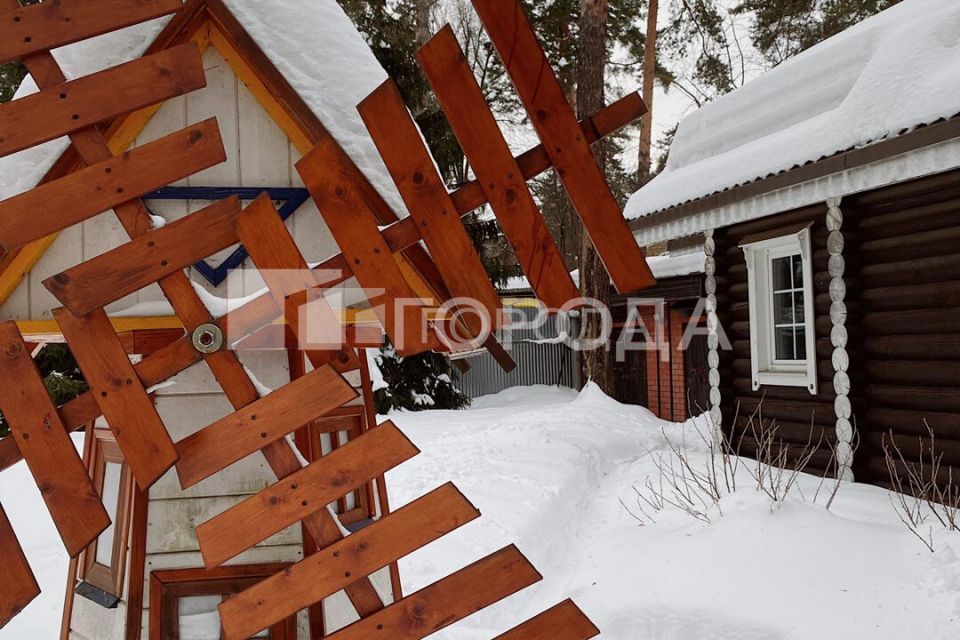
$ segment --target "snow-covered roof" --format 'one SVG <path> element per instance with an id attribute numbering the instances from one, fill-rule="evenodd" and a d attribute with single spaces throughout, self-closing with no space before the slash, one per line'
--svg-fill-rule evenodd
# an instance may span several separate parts
<path id="1" fill-rule="evenodd" d="M 226 5 L 270 60 L 355 162 L 400 217 L 406 216 L 406 211 L 393 182 L 357 112 L 357 105 L 388 77 L 354 25 L 335 0 L 223 0 Z M 166 17 L 137 25 L 55 50 L 54 54 L 69 80 L 140 58 L 171 18 Z M 34 187 L 68 146 L 65 137 L 0 159 L 0 201 Z M 36 84 L 28 77 L 15 95 L 21 97 L 37 91 Z"/>
<path id="2" fill-rule="evenodd" d="M 701 250 L 682 254 L 666 254 L 647 257 L 646 261 L 654 276 L 658 280 L 695 274 L 704 273 L 705 265 L 705 253 Z M 499 293 L 504 294 L 526 292 L 532 290 L 526 276 L 515 276 L 508 279 L 507 283 L 499 288 Z M 571 271 L 571 277 L 579 287 L 579 269 Z"/>
<path id="3" fill-rule="evenodd" d="M 846 151 L 866 146 L 960 114 L 960 3 L 955 0 L 906 0 L 801 53 L 735 91 L 720 98 L 688 116 L 680 123 L 665 170 L 630 198 L 624 213 L 628 219 L 637 219 Z"/>

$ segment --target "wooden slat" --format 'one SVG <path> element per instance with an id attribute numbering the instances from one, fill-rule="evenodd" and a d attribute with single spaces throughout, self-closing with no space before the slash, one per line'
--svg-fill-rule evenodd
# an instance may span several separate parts
<path id="1" fill-rule="evenodd" d="M 64 308 L 57 308 L 53 313 L 114 436 L 132 473 L 141 489 L 146 490 L 177 461 L 177 452 L 167 431 L 110 322 L 102 308 L 85 316 L 77 317 Z"/>
<path id="2" fill-rule="evenodd" d="M 221 419 L 178 442 L 176 446 L 180 459 L 176 465 L 182 487 L 187 488 L 233 463 L 280 439 L 308 422 L 358 397 L 352 387 L 332 368 L 324 367 L 286 385 L 240 410 Z"/>
<path id="3" fill-rule="evenodd" d="M 116 206 L 224 161 L 226 157 L 215 118 L 164 137 L 119 156 L 79 170 L 60 179 L 43 185 L 0 203 L 0 245 L 11 250 L 82 221 Z"/>
<path id="4" fill-rule="evenodd" d="M 454 297 L 475 300 L 489 314 L 485 325 L 475 313 L 465 314 L 464 319 L 475 337 L 491 332 L 497 321 L 500 301 L 471 240 L 459 218 L 445 185 L 395 84 L 388 80 L 358 106 L 360 114 L 397 186 L 418 229 L 439 269 L 443 281 Z"/>
<path id="5" fill-rule="evenodd" d="M 330 640 L 371 640 L 389 638 L 408 640 L 419 640 L 453 624 L 541 580 L 541 576 L 516 547 L 511 545 L 445 578 L 438 581 L 371 616 L 355 623 L 333 634 Z"/>
<path id="6" fill-rule="evenodd" d="M 366 482 L 382 474 L 418 454 L 418 450 L 393 423 L 387 422 L 342 446 L 291 476 L 247 499 L 221 514 L 197 527 L 196 532 L 205 563 L 208 568 L 217 566 L 297 522 L 341 497 L 361 487 Z"/>
<path id="7" fill-rule="evenodd" d="M 5 62 L 89 38 L 175 12 L 182 7 L 182 0 L 97 0 L 93 3 L 86 0 L 59 0 L 0 12 L 0 62 Z"/>
<path id="8" fill-rule="evenodd" d="M 420 304 L 409 304 L 401 309 L 401 300 L 413 301 L 415 297 L 381 234 L 376 220 L 363 202 L 355 185 L 357 179 L 347 156 L 331 137 L 327 136 L 296 165 L 299 172 L 358 281 L 365 290 L 381 322 L 399 353 L 406 355 L 429 350 L 432 345 L 422 336 L 426 321 Z"/>
<path id="9" fill-rule="evenodd" d="M 498 636 L 495 640 L 588 640 L 599 635 L 600 631 L 596 627 L 578 607 L 571 600 L 567 600 L 504 634 Z"/>
<path id="10" fill-rule="evenodd" d="M 652 286 L 655 280 L 610 188 L 578 126 L 576 117 L 524 11 L 519 0 L 473 0 L 473 4 L 510 76 L 537 132 L 566 190 L 618 291 L 623 294 Z"/>
<path id="11" fill-rule="evenodd" d="M 523 176 L 489 108 L 451 28 L 447 26 L 418 52 L 418 59 L 471 166 L 521 266 L 537 296 L 550 308 L 557 309 L 580 295 Z"/>
<path id="12" fill-rule="evenodd" d="M 312 605 L 337 592 L 358 575 L 368 575 L 477 518 L 480 514 L 452 484 L 447 484 L 335 544 L 324 549 L 223 603 L 219 607 L 225 640 L 243 640 L 276 622 Z"/>
<path id="13" fill-rule="evenodd" d="M 0 589 L 0 629 L 4 626 L 35 598 L 40 594 L 40 589 L 2 505 L 0 505 L 0 568 L 4 576 L 3 585 Z"/>
<path id="14" fill-rule="evenodd" d="M 45 386 L 15 323 L 9 321 L 0 324 L 0 351 L 3 360 L 0 369 L 0 407 L 45 501 L 70 556 L 74 557 L 94 540 L 111 523 L 73 442 L 67 434 L 51 401 Z"/>
<path id="15" fill-rule="evenodd" d="M 21 98 L 0 106 L 0 156 L 7 155 L 139 109 L 203 87 L 207 84 L 197 45 L 190 43 L 146 57 Z"/>
<path id="16" fill-rule="evenodd" d="M 192 214 L 140 236 L 129 242 L 45 280 L 44 285 L 62 303 L 76 315 L 84 315 L 122 298 L 195 263 L 238 242 L 234 222 L 241 210 L 240 201 L 235 197 L 230 197 Z"/>
<path id="17" fill-rule="evenodd" d="M 314 369 L 329 364 L 340 372 L 355 370 L 360 366 L 354 350 L 347 346 L 343 326 L 330 306 L 322 296 L 321 282 L 309 268 L 285 224 L 280 218 L 272 201 L 266 196 L 262 196 L 247 207 L 236 223 L 236 231 L 278 305 L 289 307 L 286 317 L 287 324 L 300 349 L 305 349 Z M 303 294 L 307 289 L 317 293 L 308 303 Z M 301 318 L 301 309 L 307 317 Z M 307 321 L 301 327 L 301 320 Z"/>

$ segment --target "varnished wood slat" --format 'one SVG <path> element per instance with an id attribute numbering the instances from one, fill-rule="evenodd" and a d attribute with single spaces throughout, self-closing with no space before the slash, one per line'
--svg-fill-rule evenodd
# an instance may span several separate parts
<path id="1" fill-rule="evenodd" d="M 418 59 L 468 160 L 471 165 L 498 221 L 535 293 L 549 308 L 558 309 L 580 295 L 572 279 L 519 167 L 489 108 L 451 28 L 447 26 L 418 52 Z"/>
<path id="2" fill-rule="evenodd" d="M 280 218 L 272 201 L 266 196 L 262 196 L 248 206 L 236 222 L 236 231 L 278 305 L 288 307 L 285 319 L 291 334 L 296 339 L 298 348 L 305 351 L 314 369 L 329 364 L 340 372 L 355 370 L 360 366 L 354 350 L 346 346 L 346 338 L 343 325 L 322 295 L 322 283 L 310 269 L 286 226 Z M 308 290 L 317 293 L 308 300 L 304 293 Z"/>
<path id="3" fill-rule="evenodd" d="M 79 170 L 58 180 L 47 183 L 0 203 L 0 245 L 11 250 L 80 222 L 109 209 L 224 161 L 226 157 L 215 118 L 209 119 L 118 156 Z"/>
<path id="4" fill-rule="evenodd" d="M 423 336 L 426 321 L 422 305 L 413 302 L 416 298 L 381 234 L 375 218 L 363 202 L 355 185 L 357 179 L 345 153 L 329 135 L 295 165 L 327 225 L 348 262 L 353 273 L 365 291 L 387 333 L 399 353 L 407 355 L 429 350 L 432 345 Z"/>
<path id="5" fill-rule="evenodd" d="M 418 454 L 418 450 L 393 423 L 387 422 L 342 446 L 296 473 L 251 497 L 197 527 L 196 533 L 207 568 L 218 566 L 272 535 L 281 531 L 343 496 L 361 487 L 366 482 L 382 474 Z"/>
<path id="6" fill-rule="evenodd" d="M 180 459 L 176 466 L 182 487 L 187 488 L 248 455 L 282 438 L 296 429 L 357 397 L 352 387 L 332 368 L 324 367 L 286 385 L 240 410 L 217 421 L 178 442 L 176 446 Z"/>
<path id="7" fill-rule="evenodd" d="M 177 452 L 167 431 L 110 322 L 105 312 L 101 309 L 77 318 L 65 308 L 57 308 L 53 313 L 115 438 L 132 473 L 141 489 L 146 490 L 177 461 Z"/>
<path id="8" fill-rule="evenodd" d="M 44 280 L 44 285 L 62 303 L 76 315 L 83 315 L 118 300 L 236 243 L 238 238 L 233 224 L 241 209 L 239 200 L 233 196 L 140 236 L 125 244 Z"/>
<path id="9" fill-rule="evenodd" d="M 475 313 L 464 313 L 463 317 L 474 337 L 490 333 L 497 323 L 500 301 L 471 240 L 459 218 L 445 185 L 395 84 L 388 80 L 358 106 L 360 114 L 397 186 L 418 229 L 440 271 L 440 275 L 453 296 L 476 301 L 487 314 L 486 322 Z"/>
<path id="10" fill-rule="evenodd" d="M 7 155 L 139 109 L 203 87 L 207 84 L 197 45 L 190 43 L 140 59 L 21 98 L 0 106 L 0 156 Z"/>
<path id="11" fill-rule="evenodd" d="M 358 575 L 368 575 L 477 518 L 480 514 L 452 484 L 447 484 L 381 519 L 377 522 L 324 549 L 223 603 L 219 607 L 225 640 L 243 640 L 276 622 L 312 605 L 337 592 Z"/>
<path id="12" fill-rule="evenodd" d="M 333 634 L 330 640 L 374 640 L 388 638 L 419 640 L 453 624 L 541 580 L 541 576 L 516 547 L 511 545 L 436 582 L 369 617 L 353 624 Z"/>
<path id="13" fill-rule="evenodd" d="M 652 286 L 655 280 L 610 188 L 578 126 L 576 117 L 524 11 L 519 0 L 472 0 L 491 40 L 505 66 L 538 134 L 566 190 L 618 291 L 624 294 Z"/>
<path id="14" fill-rule="evenodd" d="M 600 631 L 596 627 L 578 607 L 570 599 L 556 606 L 496 638 L 496 640 L 588 640 L 599 635 Z"/>
<path id="15" fill-rule="evenodd" d="M 74 557 L 94 540 L 111 522 L 103 506 L 84 465 L 72 441 L 65 431 L 40 375 L 14 321 L 0 323 L 0 407 L 15 438 L 45 501 L 70 557 Z"/>
<path id="16" fill-rule="evenodd" d="M 4 626 L 35 598 L 40 594 L 40 588 L 25 556 L 21 546 L 1 504 L 0 507 L 0 568 L 4 576 L 3 585 L 0 589 L 0 629 Z"/>
<path id="17" fill-rule="evenodd" d="M 60 0 L 15 9 L 0 13 L 0 63 L 62 46 L 172 13 L 182 8 L 182 0 L 97 0 L 93 3 L 86 0 Z"/>

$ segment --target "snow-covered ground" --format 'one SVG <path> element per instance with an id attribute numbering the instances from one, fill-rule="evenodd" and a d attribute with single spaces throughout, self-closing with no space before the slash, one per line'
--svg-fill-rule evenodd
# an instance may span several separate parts
<path id="1" fill-rule="evenodd" d="M 960 533 L 935 532 L 936 553 L 930 553 L 899 521 L 886 491 L 866 485 L 843 485 L 829 511 L 824 506 L 829 490 L 822 490 L 817 504 L 812 501 L 821 480 L 802 476 L 799 491 L 776 508 L 750 485 L 745 465 L 740 467 L 739 490 L 723 498 L 706 523 L 668 507 L 643 527 L 629 510 L 639 514 L 634 489 L 657 475 L 656 459 L 670 460 L 668 441 L 685 442 L 693 466 L 705 464 L 709 451 L 695 434 L 696 424 L 677 425 L 660 421 L 644 409 L 615 403 L 591 385 L 582 393 L 547 387 L 516 388 L 476 401 L 470 410 L 397 413 L 390 416 L 424 452 L 387 476 L 395 508 L 452 479 L 484 516 L 402 561 L 401 570 L 407 594 L 510 543 L 516 543 L 545 577 L 539 584 L 433 637 L 461 640 L 485 640 L 571 595 L 610 640 L 720 640 L 956 638 L 960 621 Z M 0 633 L 0 640 L 56 638 L 68 560 L 23 463 L 3 473 L 0 497 L 23 543 L 45 593 Z"/>
<path id="2" fill-rule="evenodd" d="M 515 388 L 477 401 L 469 411 L 436 411 L 390 415 L 424 453 L 387 476 L 395 508 L 452 479 L 484 516 L 403 561 L 400 566 L 407 593 L 514 541 L 545 577 L 541 583 L 435 637 L 462 640 L 487 639 L 570 595 L 590 615 L 606 637 L 615 640 L 702 640 L 902 638 L 956 638 L 960 624 L 960 534 L 935 533 L 938 552 L 932 555 L 900 522 L 884 489 L 863 485 L 843 485 L 829 511 L 823 506 L 830 491 L 821 491 L 819 505 L 806 502 L 797 494 L 774 510 L 770 500 L 750 486 L 742 466 L 739 490 L 721 501 L 722 516 L 713 511 L 709 525 L 670 508 L 655 517 L 657 523 L 641 526 L 623 505 L 637 508 L 634 486 L 643 487 L 646 477 L 657 477 L 655 458 L 670 457 L 664 430 L 678 440 L 685 429 L 693 465 L 707 460 L 706 446 L 686 427 L 662 422 L 644 409 L 616 403 L 591 386 L 582 395 L 552 387 Z M 799 486 L 811 501 L 821 479 L 805 475 Z"/>

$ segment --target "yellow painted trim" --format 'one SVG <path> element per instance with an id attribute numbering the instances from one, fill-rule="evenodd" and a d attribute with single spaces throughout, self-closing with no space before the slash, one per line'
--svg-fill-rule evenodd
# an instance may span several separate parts
<path id="1" fill-rule="evenodd" d="M 7 301 L 27 275 L 58 236 L 57 233 L 27 244 L 18 251 L 11 261 L 0 275 L 0 305 Z"/>
<path id="2" fill-rule="evenodd" d="M 209 36 L 211 44 L 227 62 L 233 71 L 253 95 L 261 106 L 274 121 L 301 154 L 307 153 L 314 145 L 308 134 L 301 129 L 283 106 L 270 92 L 251 66 L 247 64 L 242 55 L 232 44 L 215 23 L 209 23 Z"/>
<path id="3" fill-rule="evenodd" d="M 183 329 L 182 324 L 176 316 L 150 316 L 148 317 L 124 317 L 110 318 L 112 325 L 117 332 L 154 329 Z M 17 321 L 17 325 L 24 337 L 58 335 L 62 332 L 54 319 L 47 320 L 25 320 Z"/>

